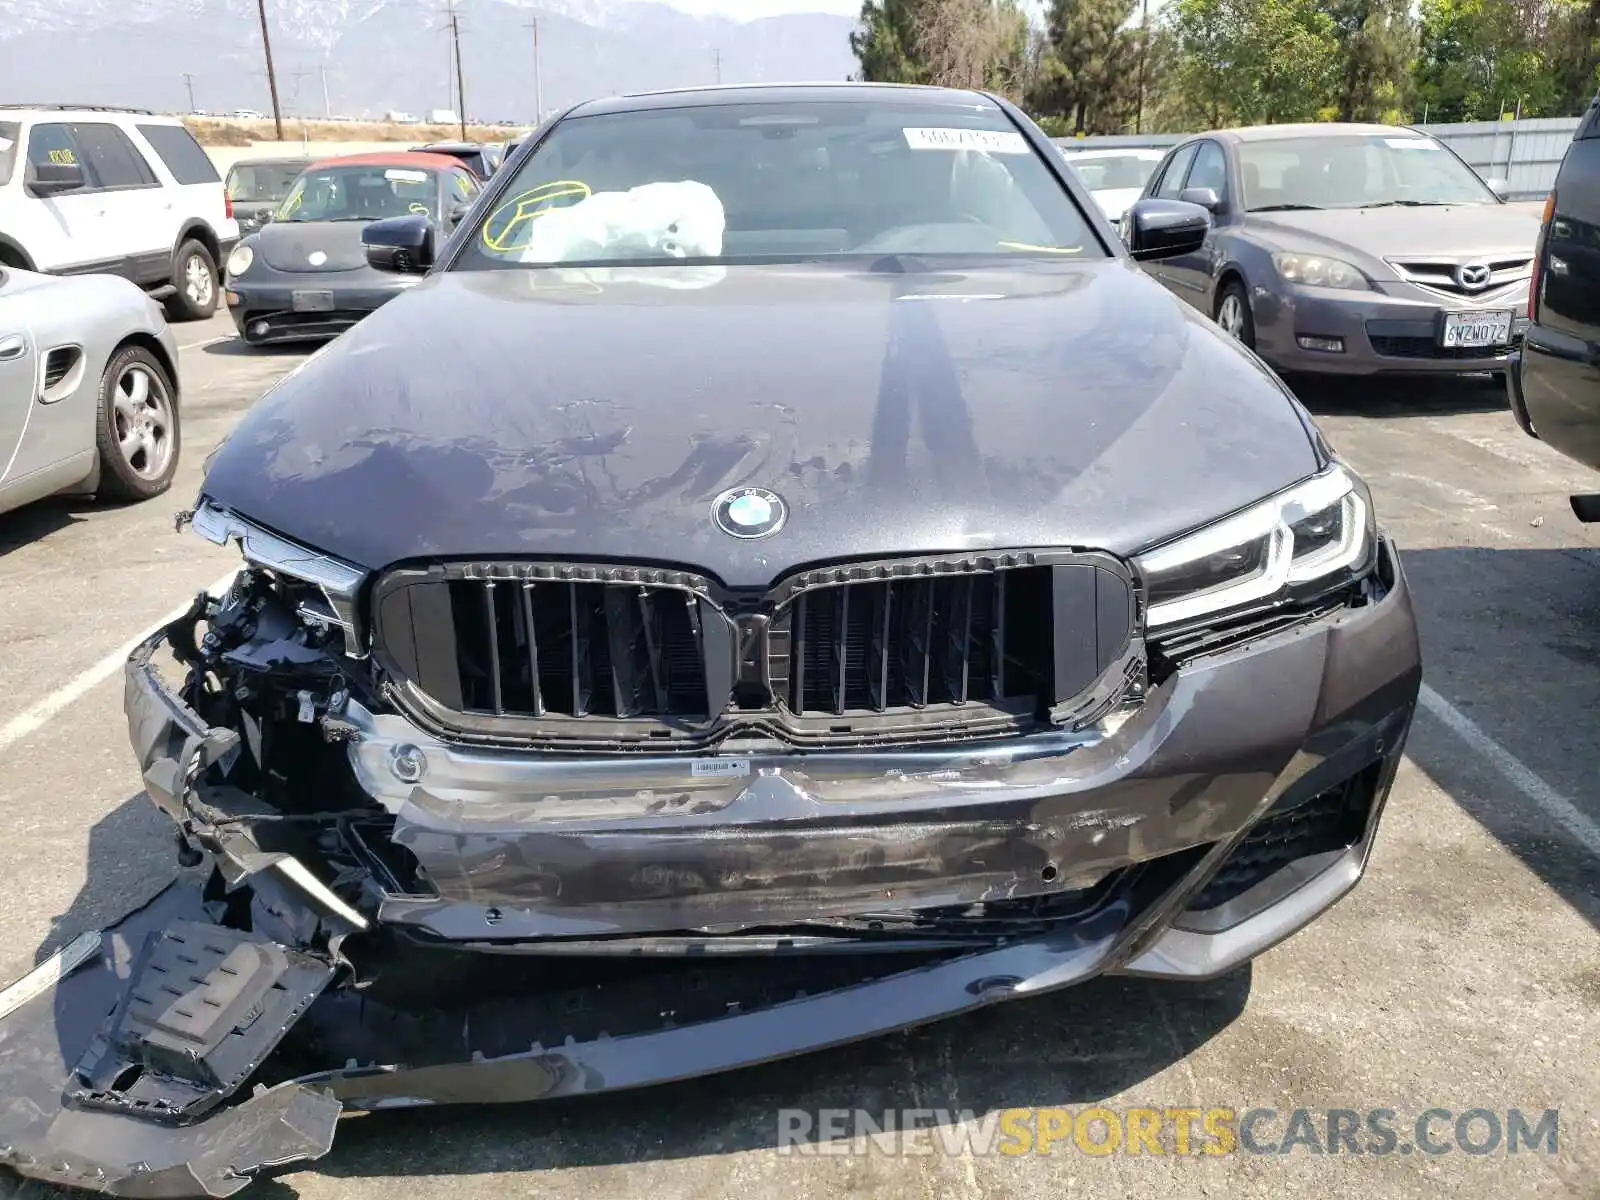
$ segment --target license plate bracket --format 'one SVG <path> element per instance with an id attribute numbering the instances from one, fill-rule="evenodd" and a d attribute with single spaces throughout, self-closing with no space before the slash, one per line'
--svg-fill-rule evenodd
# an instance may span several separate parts
<path id="1" fill-rule="evenodd" d="M 292 309 L 297 312 L 325 312 L 332 311 L 334 307 L 333 292 L 325 290 L 295 290 L 292 294 Z"/>
<path id="2" fill-rule="evenodd" d="M 1510 344 L 1513 318 L 1513 310 L 1474 310 L 1445 313 L 1439 329 L 1439 344 L 1446 348 L 1463 348 L 1502 349 Z"/>

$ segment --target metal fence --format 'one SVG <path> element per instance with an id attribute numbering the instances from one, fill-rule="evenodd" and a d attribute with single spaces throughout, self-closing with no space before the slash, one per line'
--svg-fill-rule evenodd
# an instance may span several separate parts
<path id="1" fill-rule="evenodd" d="M 1486 179 L 1496 178 L 1506 181 L 1508 199 L 1543 200 L 1553 186 L 1560 163 L 1582 119 L 1583 118 L 1533 118 L 1511 121 L 1412 125 L 1444 142 Z M 1191 135 L 1185 134 L 1148 134 L 1054 138 L 1065 150 L 1124 148 L 1167 148 Z"/>

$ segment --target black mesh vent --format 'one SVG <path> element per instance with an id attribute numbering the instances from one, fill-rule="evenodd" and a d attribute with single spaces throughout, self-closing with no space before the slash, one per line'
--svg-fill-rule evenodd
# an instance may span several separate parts
<path id="1" fill-rule="evenodd" d="M 1321 853 L 1349 848 L 1362 837 L 1382 764 L 1376 763 L 1338 785 L 1284 811 L 1268 813 L 1247 835 L 1224 862 L 1218 872 L 1188 904 L 1189 911 L 1204 911 L 1228 902 L 1295 861 Z"/>

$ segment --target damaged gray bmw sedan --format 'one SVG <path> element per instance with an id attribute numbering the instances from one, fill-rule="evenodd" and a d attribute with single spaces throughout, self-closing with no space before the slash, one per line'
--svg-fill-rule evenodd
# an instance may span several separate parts
<path id="1" fill-rule="evenodd" d="M 1041 133 L 1007 102 L 968 91 L 844 85 L 687 91 L 580 104 L 522 146 L 443 245 L 423 214 L 368 227 L 370 260 L 422 280 L 278 382 L 208 463 L 191 530 L 242 550 L 243 570 L 136 651 L 127 667 L 127 719 L 149 796 L 176 825 L 176 882 L 112 928 L 84 935 L 0 997 L 0 1160 L 24 1175 L 126 1196 L 229 1195 L 263 1170 L 326 1153 L 340 1112 L 461 1101 L 525 1101 L 670 1081 L 858 1039 L 1119 972 L 1189 981 L 1231 970 L 1317 918 L 1360 879 L 1419 696 L 1420 666 L 1411 597 L 1365 487 L 1263 364 L 1143 274 L 1134 260 L 1194 250 L 1209 218 L 1192 204 L 1141 201 L 1124 245 Z"/>

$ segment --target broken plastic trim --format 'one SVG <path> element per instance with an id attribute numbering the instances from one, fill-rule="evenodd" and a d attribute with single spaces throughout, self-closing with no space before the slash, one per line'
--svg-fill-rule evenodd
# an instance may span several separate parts
<path id="1" fill-rule="evenodd" d="M 196 509 L 186 518 L 194 531 L 215 544 L 226 545 L 230 540 L 237 541 L 247 562 L 319 587 L 330 608 L 328 615 L 302 609 L 301 616 L 340 628 L 343 635 L 343 653 L 358 660 L 367 656 L 358 603 L 359 591 L 367 573 L 364 569 L 288 540 L 202 498 Z"/>

